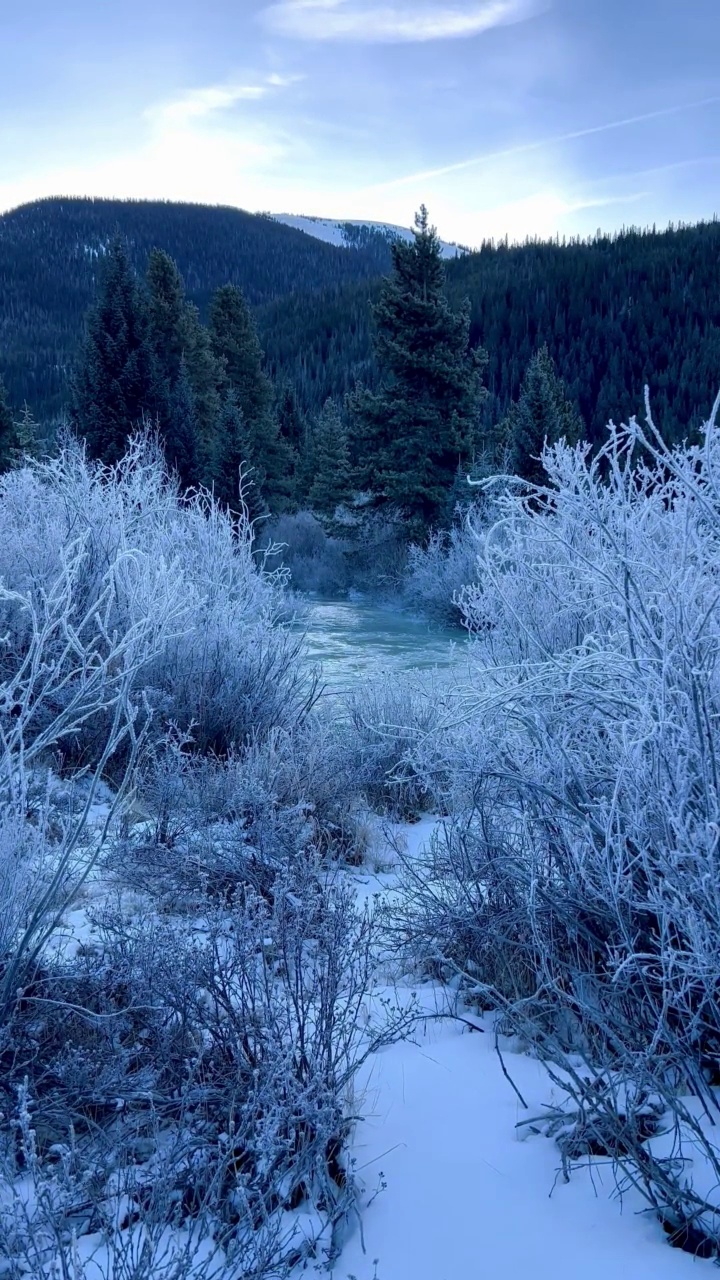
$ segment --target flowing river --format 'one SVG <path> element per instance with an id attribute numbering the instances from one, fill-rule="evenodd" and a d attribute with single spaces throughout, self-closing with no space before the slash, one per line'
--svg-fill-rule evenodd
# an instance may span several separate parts
<path id="1" fill-rule="evenodd" d="M 467 635 L 461 628 L 441 625 L 390 607 L 355 599 L 331 599 L 308 597 L 302 616 L 295 625 L 305 633 L 309 659 L 322 667 L 322 683 L 329 692 L 337 693 L 357 687 L 359 683 L 381 675 L 417 670 L 447 670 L 462 663 L 467 653 Z"/>

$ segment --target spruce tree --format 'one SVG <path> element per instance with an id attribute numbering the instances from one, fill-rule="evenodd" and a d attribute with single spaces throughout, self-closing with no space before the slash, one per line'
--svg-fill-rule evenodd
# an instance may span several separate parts
<path id="1" fill-rule="evenodd" d="M 282 389 L 278 399 L 278 423 L 281 436 L 295 453 L 299 453 L 303 445 L 306 427 L 306 421 L 300 406 L 296 392 L 290 384 L 286 384 Z"/>
<path id="2" fill-rule="evenodd" d="M 108 252 L 100 298 L 88 317 L 86 341 L 74 381 L 71 419 L 76 432 L 86 439 L 89 455 L 110 463 L 118 461 L 125 451 L 129 435 L 140 427 L 146 417 L 154 418 L 158 410 L 158 380 L 155 360 L 150 337 L 146 299 L 140 289 L 122 240 L 116 237 Z"/>
<path id="3" fill-rule="evenodd" d="M 194 394 L 191 386 L 185 359 L 181 357 L 177 378 L 169 399 L 167 415 L 162 435 L 168 467 L 176 473 L 182 487 L 186 489 L 199 483 L 198 447 L 198 428 Z"/>
<path id="4" fill-rule="evenodd" d="M 217 475 L 218 423 L 222 405 L 221 387 L 223 378 L 222 366 L 213 354 L 209 332 L 200 320 L 199 313 L 194 304 L 186 303 L 184 319 L 186 338 L 184 352 L 188 375 L 194 396 L 197 421 L 199 466 L 203 483 L 210 486 Z"/>
<path id="5" fill-rule="evenodd" d="M 532 483 L 544 484 L 546 476 L 540 457 L 545 442 L 553 444 L 563 437 L 572 445 L 584 435 L 584 425 L 576 408 L 569 398 L 564 382 L 557 374 L 546 345 L 534 354 L 527 369 L 518 400 L 513 403 L 500 429 L 500 435 L 505 437 L 512 471 Z"/>
<path id="6" fill-rule="evenodd" d="M 290 497 L 290 451 L 280 436 L 275 407 L 272 383 L 263 369 L 263 354 L 254 321 L 241 290 L 232 285 L 225 285 L 216 292 L 211 304 L 209 329 L 213 354 L 222 363 L 225 386 L 233 391 L 242 414 L 248 449 L 247 461 L 253 469 L 254 481 L 274 511 L 283 508 Z"/>
<path id="7" fill-rule="evenodd" d="M 186 306 L 183 281 L 177 266 L 168 253 L 154 248 L 149 255 L 146 277 L 150 335 L 160 375 L 172 389 L 179 376 L 181 360 L 185 352 L 186 339 L 185 322 L 185 310 Z"/>
<path id="8" fill-rule="evenodd" d="M 313 478 L 309 491 L 309 503 L 312 509 L 327 515 L 332 515 L 339 504 L 348 498 L 350 471 L 350 463 L 345 425 L 336 402 L 328 398 L 312 430 L 312 454 Z"/>
<path id="9" fill-rule="evenodd" d="M 280 438 L 288 453 L 290 482 L 290 498 L 293 505 L 300 505 L 307 494 L 310 482 L 306 480 L 303 456 L 308 430 L 308 425 L 294 388 L 287 383 L 283 388 L 278 398 L 277 413 Z"/>
<path id="10" fill-rule="evenodd" d="M 186 300 L 183 280 L 174 260 L 164 251 L 156 249 L 150 253 L 147 272 L 148 306 L 150 332 L 160 384 L 159 430 L 163 437 L 173 430 L 169 420 L 172 404 L 177 401 L 182 406 L 187 399 L 187 390 L 177 388 L 183 361 L 192 396 L 196 434 L 195 451 L 195 469 L 197 477 L 210 486 L 215 476 L 216 430 L 220 406 L 219 386 L 222 376 L 221 366 L 212 354 L 209 334 L 200 321 L 197 308 Z"/>
<path id="11" fill-rule="evenodd" d="M 413 524 L 426 528 L 449 518 L 450 495 L 458 467 L 469 464 L 475 447 L 484 353 L 469 350 L 469 308 L 466 303 L 457 313 L 452 311 L 444 292 L 445 276 L 438 239 L 424 205 L 417 216 L 413 243 L 399 241 L 392 245 L 393 273 L 386 280 L 374 311 L 376 356 L 384 379 L 378 392 L 363 389 L 350 396 L 358 483 L 372 490 L 377 500 L 403 511 Z"/>

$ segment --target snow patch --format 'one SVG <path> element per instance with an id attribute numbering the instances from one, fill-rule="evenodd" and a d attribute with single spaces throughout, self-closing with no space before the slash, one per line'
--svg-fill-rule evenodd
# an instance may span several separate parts
<path id="1" fill-rule="evenodd" d="M 413 239 L 413 233 L 409 228 L 382 222 L 350 219 L 344 220 L 335 220 L 309 216 L 285 214 L 272 214 L 273 220 L 301 231 L 317 239 L 336 246 L 350 248 L 355 247 L 354 242 L 348 236 L 346 228 L 351 227 L 376 232 L 391 242 L 397 238 L 410 243 Z M 470 251 L 466 247 L 440 240 L 441 254 L 444 259 L 453 259 Z"/>

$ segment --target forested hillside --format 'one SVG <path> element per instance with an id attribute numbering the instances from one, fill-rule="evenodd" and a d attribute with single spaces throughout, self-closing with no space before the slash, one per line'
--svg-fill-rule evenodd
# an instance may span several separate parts
<path id="1" fill-rule="evenodd" d="M 380 236 L 351 252 L 329 245 L 265 217 L 230 208 L 156 202 L 73 199 L 48 199 L 21 207 L 0 217 L 0 369 L 13 404 L 27 400 L 38 415 L 57 412 L 67 401 L 68 378 L 79 347 L 87 310 L 95 299 L 105 251 L 117 232 L 127 239 L 132 265 L 143 274 L 150 251 L 157 246 L 167 251 L 181 269 L 189 297 L 205 317 L 212 292 L 228 282 L 239 286 L 253 308 L 297 293 L 306 297 L 383 273 L 390 264 L 389 244 Z"/>
<path id="2" fill-rule="evenodd" d="M 578 405 L 592 440 L 604 439 L 608 419 L 620 420 L 642 409 L 643 384 L 651 385 L 656 420 L 675 438 L 704 421 L 720 384 L 720 224 L 716 220 L 694 227 L 640 233 L 635 231 L 575 244 L 534 243 L 519 247 L 484 248 L 481 252 L 447 264 L 448 288 L 455 304 L 467 296 L 471 303 L 471 343 L 481 342 L 488 352 L 487 384 L 492 397 L 487 409 L 493 415 L 515 397 L 532 354 L 545 343 L 558 371 Z"/>
<path id="3" fill-rule="evenodd" d="M 644 384 L 650 383 L 657 417 L 670 437 L 680 439 L 689 427 L 700 427 L 720 383 L 720 296 L 719 287 L 720 223 L 713 221 L 696 227 L 646 232 L 633 231 L 584 243 L 531 243 L 520 246 L 490 246 L 446 264 L 448 294 L 456 307 L 467 297 L 471 304 L 471 344 L 488 350 L 486 381 L 490 394 L 483 411 L 488 426 L 503 416 L 511 399 L 516 398 L 532 354 L 544 343 L 583 416 L 591 440 L 603 439 L 608 418 L 620 419 L 642 410 Z M 356 378 L 373 381 L 370 307 L 380 288 L 374 280 L 328 290 L 309 307 L 301 296 L 274 301 L 260 310 L 259 322 L 272 370 L 290 372 L 309 408 L 321 403 L 327 395 L 343 393 Z"/>
<path id="4" fill-rule="evenodd" d="M 344 395 L 357 381 L 376 386 L 370 305 L 390 264 L 388 244 L 379 236 L 357 249 L 340 249 L 266 218 L 231 209 L 172 204 L 55 199 L 26 206 L 0 217 L 0 367 L 12 405 L 28 401 L 38 417 L 58 412 L 67 401 L 68 376 L 82 336 L 84 316 L 95 295 L 102 253 L 116 230 L 128 238 L 133 266 L 143 272 L 150 249 L 159 245 L 177 261 L 190 298 L 205 319 L 212 291 L 227 282 L 239 285 L 254 311 L 271 376 L 294 384 L 306 409 L 317 412 L 328 396 Z M 610 415 L 617 419 L 642 409 L 643 384 L 650 383 L 657 417 L 672 438 L 699 424 L 720 382 L 720 296 L 717 288 L 720 224 L 715 221 L 695 227 L 641 233 L 633 231 L 587 243 L 532 243 L 517 247 L 491 246 L 447 264 L 447 287 L 452 305 L 471 300 L 471 345 L 484 345 L 489 357 L 486 379 L 490 394 L 482 410 L 487 426 L 497 421 L 516 397 L 532 354 L 544 343 L 581 414 L 591 439 L 600 440 Z"/>

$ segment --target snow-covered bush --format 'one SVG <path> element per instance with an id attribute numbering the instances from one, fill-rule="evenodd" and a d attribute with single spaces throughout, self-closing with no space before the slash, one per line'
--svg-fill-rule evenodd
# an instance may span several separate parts
<path id="1" fill-rule="evenodd" d="M 3 893 L 0 921 L 0 1040 L 4 1039 L 5 1018 L 55 930 L 65 908 L 89 874 L 135 770 L 147 723 L 146 707 L 138 686 L 183 613 L 176 575 L 160 566 L 149 567 L 122 548 L 105 569 L 93 602 L 78 608 L 79 556 L 73 551 L 60 565 L 58 576 L 44 587 L 25 582 L 25 592 L 0 586 L 0 606 L 9 625 L 2 656 L 3 680 L 0 686 L 0 881 Z M 59 807 L 48 764 L 84 738 L 87 732 L 98 735 L 90 761 L 80 772 L 69 806 Z M 120 753 L 124 763 L 116 776 L 117 788 L 98 831 L 90 832 L 87 825 L 105 773 Z M 144 587 L 136 592 L 136 613 L 123 631 L 112 624 L 116 600 L 140 581 Z M 158 589 L 151 606 L 147 592 L 152 584 Z"/>
<path id="2" fill-rule="evenodd" d="M 406 1028 L 409 1015 L 382 1010 L 376 1021 L 369 1000 L 373 972 L 372 921 L 354 909 L 349 888 L 328 880 L 318 866 L 305 863 L 279 873 L 269 893 L 247 892 L 193 920 L 174 918 L 161 922 L 154 911 L 130 921 L 126 908 L 103 913 L 94 949 L 37 977 L 33 1026 L 15 1038 L 29 1052 L 17 1056 L 3 1084 L 20 1086 L 35 1154 L 42 1159 L 62 1152 L 75 1169 L 56 1208 L 48 1258 L 61 1246 L 112 1221 L 118 1185 L 122 1185 L 125 1213 L 119 1234 L 137 1225 L 191 1230 L 220 1243 L 231 1264 L 225 1275 L 285 1275 L 284 1267 L 312 1256 L 319 1260 L 335 1256 L 338 1228 L 354 1204 L 353 1175 L 344 1158 L 352 1081 L 364 1058 Z M 14 1202 L 4 1216 L 0 1205 L 0 1246 L 14 1233 L 26 1250 L 33 1238 Z"/>
<path id="3" fill-rule="evenodd" d="M 305 862 L 327 856 L 356 862 L 363 853 L 356 816 L 359 784 L 347 760 L 344 735 L 332 724 L 310 716 L 293 730 L 278 730 L 250 742 L 239 755 L 200 758 L 187 752 L 184 741 L 167 741 L 147 759 L 138 784 L 142 822 L 131 827 L 115 852 L 115 860 L 136 883 L 146 885 L 150 879 L 175 902 L 181 894 L 186 911 L 205 897 L 229 899 L 248 885 L 258 892 L 271 892 L 275 878 L 298 859 Z"/>
<path id="4" fill-rule="evenodd" d="M 346 547 L 342 539 L 327 533 L 320 521 L 309 510 L 279 516 L 266 531 L 260 529 L 259 540 L 264 546 L 268 541 L 277 548 L 282 565 L 289 570 L 291 585 L 299 591 L 331 595 L 341 594 L 347 589 L 349 577 L 345 553 Z"/>
<path id="5" fill-rule="evenodd" d="M 464 974 L 469 992 L 504 1009 L 506 1018 L 549 1062 L 576 1109 L 564 1132 L 564 1155 L 604 1151 L 645 1194 L 678 1244 L 707 1251 L 720 1246 L 720 1151 L 712 1129 L 720 1115 L 720 923 L 718 726 L 720 722 L 720 436 L 715 408 L 702 447 L 667 449 L 653 423 L 610 428 L 607 446 L 597 455 L 561 444 L 543 453 L 548 486 L 501 495 L 497 524 L 480 536 L 477 578 L 461 595 L 466 623 L 476 635 L 477 686 L 462 693 L 457 728 L 444 743 L 455 794 L 467 797 L 424 863 L 408 870 L 408 900 L 396 923 L 415 955 L 437 972 Z M 666 1135 L 651 1138 L 644 1121 L 652 1111 Z M 422 777 L 423 761 L 418 752 L 411 759 Z"/>
<path id="6" fill-rule="evenodd" d="M 206 496 L 181 500 L 148 442 L 138 440 L 117 469 L 91 466 L 73 445 L 56 461 L 15 472 L 0 484 L 0 1040 L 0 1256 L 17 1275 L 83 1274 L 85 1251 L 94 1237 L 109 1276 L 209 1275 L 220 1252 L 224 1275 L 279 1275 L 311 1253 L 333 1255 L 337 1226 L 353 1203 L 352 1178 L 343 1163 L 351 1080 L 364 1055 L 404 1023 L 374 1025 L 365 1004 L 372 971 L 371 922 L 353 912 L 348 892 L 329 881 L 322 855 L 340 844 L 348 780 L 334 736 L 309 715 L 315 680 L 300 661 L 298 643 L 276 622 L 282 611 L 281 582 L 257 568 L 249 521 L 234 523 Z M 118 910 L 103 910 L 91 937 L 78 942 L 61 935 L 67 910 L 98 866 L 118 893 Z M 133 865 L 107 857 L 116 826 L 123 848 L 144 871 L 134 882 L 146 915 L 128 919 Z M 132 819 L 144 815 L 152 835 L 139 838 Z M 201 1270 L 195 1247 L 214 1242 Z M 164 890 L 171 877 L 177 890 L 171 903 Z"/>
<path id="7" fill-rule="evenodd" d="M 379 677 L 348 696 L 345 709 L 346 717 L 343 727 L 343 755 L 356 787 L 375 811 L 401 817 L 412 817 L 436 805 L 439 792 L 439 778 L 431 778 L 427 769 L 420 773 L 415 762 L 415 754 L 421 755 L 422 747 L 436 740 L 446 712 L 447 694 L 430 674 L 411 672 Z"/>
<path id="8" fill-rule="evenodd" d="M 403 586 L 404 597 L 409 607 L 419 609 L 436 619 L 457 624 L 461 623 L 463 615 L 459 597 L 463 589 L 474 582 L 477 574 L 478 546 L 472 523 L 466 523 L 460 527 L 453 527 L 449 533 L 441 531 L 433 533 L 425 546 L 413 545 L 409 549 L 407 570 Z"/>
<path id="9" fill-rule="evenodd" d="M 80 449 L 70 443 L 56 460 L 9 473 L 0 483 L 0 581 L 5 589 L 0 605 L 0 626 L 6 638 L 0 659 L 0 675 L 13 697 L 13 681 L 26 663 L 31 641 L 31 610 L 60 608 L 44 647 L 63 657 L 63 681 L 41 698 L 34 717 L 53 714 L 75 698 L 78 682 L 89 678 L 74 667 L 73 634 L 93 631 L 95 648 L 101 654 L 117 636 L 132 648 L 136 626 L 154 624 L 164 640 L 138 681 L 160 726 L 170 723 L 192 732 L 196 750 L 226 750 L 252 734 L 295 722 L 313 700 L 313 678 L 297 659 L 302 642 L 276 623 L 282 611 L 281 580 L 260 571 L 253 553 L 253 528 L 245 515 L 235 522 L 205 494 L 183 500 L 164 472 L 162 460 L 147 439 L 132 442 L 126 457 L 115 469 L 88 463 Z M 65 738 L 65 748 L 92 762 L 104 739 L 105 723 L 88 716 L 83 724 L 82 743 Z"/>

